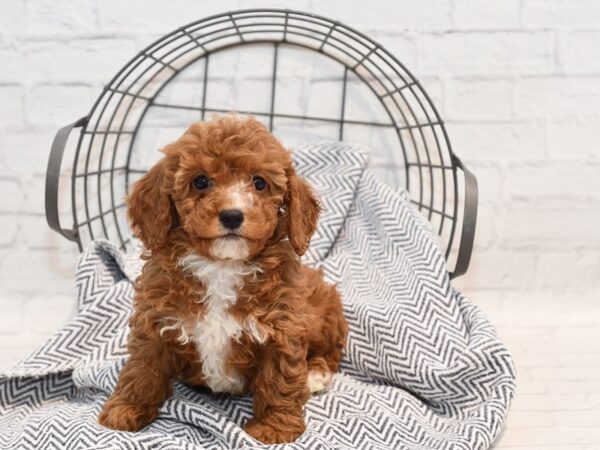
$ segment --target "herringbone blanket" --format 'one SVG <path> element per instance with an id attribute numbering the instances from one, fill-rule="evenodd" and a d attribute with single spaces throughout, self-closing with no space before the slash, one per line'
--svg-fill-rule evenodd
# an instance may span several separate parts
<path id="1" fill-rule="evenodd" d="M 480 310 L 450 285 L 443 253 L 429 224 L 411 207 L 405 195 L 386 186 L 365 169 L 366 157 L 362 151 L 335 143 L 309 146 L 294 153 L 298 168 L 320 192 L 326 210 L 306 261 L 323 268 L 329 281 L 338 283 L 351 329 L 341 373 L 336 375 L 330 390 L 312 397 L 305 408 L 307 431 L 294 443 L 280 449 L 488 449 L 503 426 L 515 387 L 515 375 L 511 357 Z M 0 381 L 0 447 L 6 449 L 251 449 L 263 447 L 244 432 L 242 426 L 251 415 L 251 398 L 199 392 L 177 383 L 174 397 L 166 402 L 157 420 L 139 433 L 116 432 L 99 426 L 95 419 L 114 386 L 126 356 L 127 319 L 131 309 L 132 283 L 141 266 L 135 255 L 124 255 L 108 242 L 94 242 L 83 252 L 77 265 L 78 315 L 31 356 L 6 373 Z"/>

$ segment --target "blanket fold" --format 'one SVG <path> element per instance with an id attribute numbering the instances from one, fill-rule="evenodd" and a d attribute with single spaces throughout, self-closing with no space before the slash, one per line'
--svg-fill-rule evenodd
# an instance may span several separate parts
<path id="1" fill-rule="evenodd" d="M 367 169 L 367 153 L 359 147 L 338 143 L 309 144 L 293 153 L 297 169 L 319 192 L 325 211 L 304 262 L 322 268 L 328 281 L 337 284 L 343 298 L 346 317 L 350 327 L 346 355 L 329 391 L 311 397 L 305 408 L 307 431 L 294 443 L 279 447 L 294 449 L 488 449 L 503 426 L 515 388 L 515 371 L 510 355 L 481 310 L 451 286 L 442 249 L 430 224 L 409 203 L 407 195 L 383 184 Z M 76 273 L 78 314 L 30 356 L 0 377 L 0 448 L 139 449 L 251 449 L 264 447 L 243 431 L 243 424 L 252 414 L 251 399 L 195 390 L 177 382 L 174 396 L 165 403 L 157 420 L 139 433 L 123 433 L 100 427 L 95 419 L 115 384 L 126 357 L 127 320 L 131 312 L 132 282 L 142 268 L 138 252 L 124 254 L 108 241 L 93 241 L 80 256 Z"/>

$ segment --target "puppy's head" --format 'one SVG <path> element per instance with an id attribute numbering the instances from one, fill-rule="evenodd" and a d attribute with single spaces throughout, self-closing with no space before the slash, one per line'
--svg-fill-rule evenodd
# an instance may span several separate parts
<path id="1" fill-rule="evenodd" d="M 135 184 L 128 199 L 129 217 L 135 233 L 149 250 L 156 251 L 163 247 L 176 224 L 183 230 L 187 245 L 206 258 L 243 260 L 255 256 L 268 245 L 287 236 L 296 253 L 300 256 L 306 251 L 310 238 L 316 229 L 320 206 L 311 188 L 295 173 L 289 153 L 265 127 L 253 118 L 243 119 L 233 116 L 224 116 L 211 121 L 192 125 L 180 139 L 164 148 L 165 157 Z"/>

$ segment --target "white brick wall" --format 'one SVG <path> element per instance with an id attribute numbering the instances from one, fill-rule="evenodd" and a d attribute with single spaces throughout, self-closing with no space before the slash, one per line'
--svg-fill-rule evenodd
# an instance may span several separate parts
<path id="1" fill-rule="evenodd" d="M 559 0 L 439 0 L 418 3 L 412 0 L 374 1 L 354 0 L 269 2 L 260 0 L 83 1 L 15 0 L 0 2 L 0 312 L 0 361 L 7 363 L 21 356 L 69 318 L 73 307 L 73 262 L 77 253 L 74 246 L 49 230 L 44 220 L 43 183 L 50 142 L 57 128 L 85 114 L 103 85 L 140 48 L 162 34 L 193 19 L 239 7 L 276 6 L 307 10 L 335 18 L 372 35 L 396 54 L 428 86 L 446 122 L 455 150 L 479 177 L 481 193 L 477 243 L 470 273 L 456 283 L 476 301 L 502 291 L 503 308 L 510 309 L 513 301 L 533 295 L 569 294 L 575 303 L 579 295 L 600 293 L 600 143 L 600 2 Z"/>

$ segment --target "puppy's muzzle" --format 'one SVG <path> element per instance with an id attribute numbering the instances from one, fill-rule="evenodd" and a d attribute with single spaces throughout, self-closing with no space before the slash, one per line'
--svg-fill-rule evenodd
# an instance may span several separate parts
<path id="1" fill-rule="evenodd" d="M 229 209 L 219 212 L 219 219 L 221 223 L 225 228 L 230 230 L 234 230 L 240 227 L 244 220 L 244 216 L 242 211 L 238 209 Z"/>

